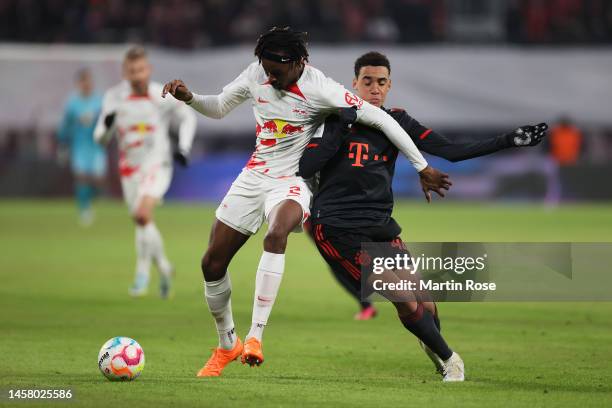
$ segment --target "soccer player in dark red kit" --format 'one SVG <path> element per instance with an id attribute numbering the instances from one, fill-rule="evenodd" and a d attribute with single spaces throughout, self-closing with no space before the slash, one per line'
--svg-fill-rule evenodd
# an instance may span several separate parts
<path id="1" fill-rule="evenodd" d="M 361 302 L 361 268 L 359 257 L 362 242 L 374 242 L 399 243 L 401 228 L 391 216 L 393 205 L 392 181 L 398 152 L 381 131 L 355 123 L 355 109 L 347 108 L 326 119 L 322 130 L 315 133 L 301 159 L 299 175 L 308 179 L 319 173 L 318 185 L 311 210 L 312 218 L 312 231 L 317 247 L 337 278 L 350 293 Z M 509 133 L 482 140 L 457 142 L 427 128 L 400 109 L 386 109 L 383 105 L 391 87 L 390 64 L 385 55 L 371 51 L 356 60 L 353 84 L 359 97 L 390 114 L 408 133 L 419 149 L 454 162 L 488 154 L 510 147 L 538 145 L 545 133 L 548 125 L 524 126 Z M 464 381 L 464 365 L 459 355 L 451 350 L 440 333 L 440 325 L 435 302 L 393 302 L 403 325 L 418 338 L 422 346 L 446 382 Z M 430 191 L 423 190 L 429 202 L 431 198 Z M 437 194 L 444 196 L 444 189 L 437 189 Z"/>

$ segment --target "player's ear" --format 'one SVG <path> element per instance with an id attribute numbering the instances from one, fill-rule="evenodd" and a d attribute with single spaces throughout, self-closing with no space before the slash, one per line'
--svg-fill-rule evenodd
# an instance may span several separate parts
<path id="1" fill-rule="evenodd" d="M 388 81 L 388 89 L 391 89 L 392 83 L 391 78 L 389 78 Z"/>
<path id="2" fill-rule="evenodd" d="M 301 57 L 300 60 L 295 63 L 297 68 L 300 69 L 301 69 L 306 65 L 306 61 L 304 57 Z"/>
<path id="3" fill-rule="evenodd" d="M 352 82 L 352 86 L 355 91 L 357 88 L 357 82 L 358 82 L 356 77 L 354 77 Z"/>

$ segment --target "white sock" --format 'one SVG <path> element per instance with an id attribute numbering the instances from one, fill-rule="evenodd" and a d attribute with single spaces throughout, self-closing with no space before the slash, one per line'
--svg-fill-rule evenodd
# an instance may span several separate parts
<path id="1" fill-rule="evenodd" d="M 144 233 L 146 238 L 147 246 L 150 256 L 155 262 L 161 274 L 166 277 L 169 277 L 172 272 L 172 267 L 166 256 L 162 237 L 154 222 L 150 222 L 144 226 Z"/>
<path id="2" fill-rule="evenodd" d="M 264 251 L 261 257 L 256 276 L 256 281 L 251 328 L 246 338 L 254 337 L 260 341 L 262 340 L 263 332 L 268 320 L 278 292 L 284 271 L 285 259 L 285 254 L 277 254 Z"/>
<path id="3" fill-rule="evenodd" d="M 229 277 L 229 273 L 227 273 L 221 280 L 208 282 L 205 281 L 204 286 L 205 298 L 209 309 L 214 318 L 219 338 L 219 347 L 228 350 L 233 349 L 236 343 L 237 337 L 235 333 L 231 304 L 231 281 Z"/>
<path id="4" fill-rule="evenodd" d="M 137 259 L 136 263 L 135 280 L 135 284 L 140 287 L 144 286 L 148 286 L 150 273 L 151 259 L 150 252 L 148 249 L 147 241 L 144 227 L 137 225 L 135 232 L 135 243 Z"/>

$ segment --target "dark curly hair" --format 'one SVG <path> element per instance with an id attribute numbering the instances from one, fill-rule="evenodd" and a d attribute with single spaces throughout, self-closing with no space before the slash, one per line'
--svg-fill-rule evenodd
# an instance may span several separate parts
<path id="1" fill-rule="evenodd" d="M 261 61 L 263 51 L 280 52 L 286 53 L 294 62 L 303 59 L 308 62 L 307 42 L 306 41 L 307 33 L 293 30 L 289 27 L 280 28 L 274 27 L 259 37 L 253 54 Z"/>

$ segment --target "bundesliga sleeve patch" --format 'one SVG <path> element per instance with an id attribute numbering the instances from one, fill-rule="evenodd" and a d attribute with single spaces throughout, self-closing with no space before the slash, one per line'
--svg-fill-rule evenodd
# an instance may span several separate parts
<path id="1" fill-rule="evenodd" d="M 347 91 L 345 94 L 344 99 L 345 97 L 345 102 L 350 106 L 354 106 L 358 108 L 358 109 L 362 107 L 363 103 L 363 100 L 355 95 Z"/>

